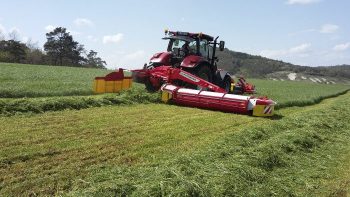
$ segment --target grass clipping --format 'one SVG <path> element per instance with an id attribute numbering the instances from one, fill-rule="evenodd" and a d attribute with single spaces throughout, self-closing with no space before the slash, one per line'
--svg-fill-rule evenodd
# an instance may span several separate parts
<path id="1" fill-rule="evenodd" d="M 2 115 L 9 116 L 18 114 L 31 113 L 43 113 L 49 111 L 59 111 L 68 109 L 72 109 L 76 110 L 88 108 L 93 107 L 98 107 L 112 105 L 122 105 L 139 104 L 156 103 L 160 101 L 159 93 L 149 93 L 144 90 L 140 90 L 141 87 L 139 87 L 126 90 L 121 92 L 117 94 L 109 94 L 89 96 L 77 96 L 57 97 L 35 98 L 8 99 L 0 99 L 0 114 Z"/>

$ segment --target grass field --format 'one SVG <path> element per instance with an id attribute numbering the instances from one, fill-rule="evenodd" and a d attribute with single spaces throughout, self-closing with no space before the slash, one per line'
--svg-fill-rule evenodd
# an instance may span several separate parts
<path id="1" fill-rule="evenodd" d="M 42 95 L 38 98 L 0 98 L 0 108 L 4 114 L 12 110 L 23 115 L 0 116 L 0 196 L 42 195 L 85 196 L 260 196 L 346 196 L 350 190 L 350 124 L 348 120 L 350 116 L 350 93 L 346 93 L 347 85 L 323 85 L 307 83 L 251 80 L 257 86 L 260 95 L 266 95 L 279 102 L 280 108 L 274 118 L 262 118 L 161 104 L 157 103 L 158 94 L 143 93 L 143 86 L 137 85 L 132 90 L 116 95 L 72 96 L 62 97 L 52 94 Z M 81 83 L 91 87 L 91 80 L 81 75 Z M 30 89 L 31 95 L 37 95 L 38 87 Z M 10 88 L 13 95 L 16 95 L 16 88 Z M 73 75 L 77 75 L 81 72 L 69 72 Z M 22 68 L 27 65 L 15 65 Z M 60 72 L 51 72 L 58 76 Z M 61 111 L 65 109 L 82 109 Z"/>
<path id="2" fill-rule="evenodd" d="M 55 96 L 82 95 L 92 95 L 92 80 L 97 76 L 103 76 L 111 71 L 99 69 L 90 69 L 69 67 L 49 66 L 32 65 L 18 64 L 0 63 L 0 98 L 11 98 L 32 97 Z"/>

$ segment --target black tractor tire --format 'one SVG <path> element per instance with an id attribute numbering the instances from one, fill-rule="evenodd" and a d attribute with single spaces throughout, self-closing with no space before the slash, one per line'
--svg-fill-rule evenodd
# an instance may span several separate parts
<path id="1" fill-rule="evenodd" d="M 213 82 L 213 76 L 212 72 L 209 67 L 208 65 L 200 65 L 194 70 L 193 74 L 211 83 Z"/>
<path id="2" fill-rule="evenodd" d="M 201 78 L 202 79 L 207 81 L 211 83 L 213 82 L 213 76 L 212 72 L 209 67 L 208 65 L 202 64 L 204 65 L 199 65 L 196 69 L 195 67 L 194 71 L 191 73 Z M 195 85 L 191 86 L 195 89 L 201 89 L 201 87 Z M 207 90 L 206 88 L 202 90 Z"/>
<path id="3" fill-rule="evenodd" d="M 227 93 L 231 93 L 232 92 L 231 89 L 231 78 L 226 76 L 223 81 L 223 87 L 222 87 Z"/>

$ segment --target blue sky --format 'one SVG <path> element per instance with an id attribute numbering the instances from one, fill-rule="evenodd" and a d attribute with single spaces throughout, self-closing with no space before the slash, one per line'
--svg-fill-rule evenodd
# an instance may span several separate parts
<path id="1" fill-rule="evenodd" d="M 227 0 L 215 1 L 204 0 L 200 1 L 182 0 L 173 1 L 165 0 L 142 1 L 132 0 L 125 1 L 113 0 L 88 1 L 78 0 L 29 0 L 25 1 L 15 0 L 0 0 L 0 30 L 5 37 L 10 32 L 17 32 L 19 40 L 26 41 L 30 39 L 38 43 L 41 48 L 46 40 L 45 33 L 54 27 L 61 26 L 66 27 L 77 41 L 85 45 L 85 49 L 92 49 L 98 52 L 101 57 L 107 61 L 109 68 L 121 67 L 126 68 L 141 68 L 143 63 L 147 62 L 152 54 L 166 50 L 166 42 L 160 39 L 164 34 L 164 29 L 206 33 L 214 36 L 218 35 L 221 39 L 226 41 L 226 47 L 232 50 L 258 55 L 302 65 L 316 66 L 321 65 L 350 64 L 350 27 L 349 23 L 350 15 L 350 0 L 344 0 Z"/>

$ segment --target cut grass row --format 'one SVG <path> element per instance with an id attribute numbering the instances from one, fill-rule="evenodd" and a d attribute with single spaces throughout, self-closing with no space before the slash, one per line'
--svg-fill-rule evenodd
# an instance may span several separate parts
<path id="1" fill-rule="evenodd" d="M 350 101 L 350 94 L 326 100 L 317 105 L 302 108 L 297 107 L 278 110 L 280 120 L 259 118 L 188 108 L 155 104 L 95 108 L 76 111 L 69 111 L 49 113 L 31 116 L 0 117 L 2 128 L 0 136 L 0 159 L 1 163 L 0 192 L 3 196 L 36 194 L 47 195 L 93 196 L 129 195 L 140 196 L 270 196 L 325 196 L 339 191 L 338 185 L 346 183 L 345 164 L 348 160 L 350 148 L 350 124 L 347 119 L 350 115 L 350 110 L 347 106 Z M 347 192 L 347 188 L 340 188 L 341 192 Z"/>
<path id="2" fill-rule="evenodd" d="M 144 90 L 143 86 L 136 84 L 133 88 L 122 92 L 117 94 L 109 94 L 89 96 L 74 96 L 52 97 L 29 98 L 13 99 L 0 99 L 0 115 L 9 116 L 19 114 L 27 114 L 42 113 L 50 111 L 58 111 L 70 109 L 78 110 L 93 107 L 97 107 L 115 105 L 126 105 L 148 103 L 156 103 L 160 101 L 160 97 L 159 93 L 148 93 Z"/>
<path id="3" fill-rule="evenodd" d="M 133 88 L 129 90 L 116 94 L 111 94 L 88 96 L 75 96 L 53 97 L 30 98 L 12 99 L 0 99 L 0 115 L 10 116 L 9 115 L 32 113 L 43 113 L 49 111 L 59 111 L 69 109 L 83 109 L 93 107 L 99 107 L 109 105 L 125 105 L 145 103 L 156 103 L 160 102 L 160 93 L 147 93 L 142 84 L 134 83 Z M 304 84 L 300 85 L 297 81 L 288 85 L 288 91 L 283 91 L 283 84 L 274 84 L 275 82 L 271 81 L 259 80 L 257 84 L 262 88 L 260 95 L 271 95 L 268 97 L 278 102 L 276 109 L 295 106 L 304 106 L 316 104 L 325 99 L 341 95 L 347 92 L 349 87 L 345 86 L 337 86 L 310 84 Z M 269 91 L 268 86 L 272 89 L 277 86 L 282 89 L 280 93 L 277 89 L 274 91 Z"/>

